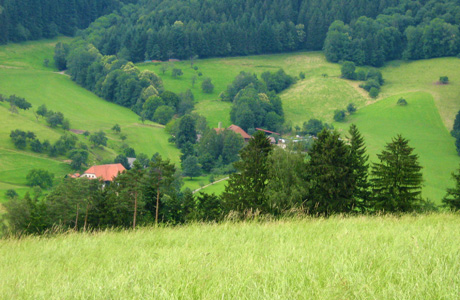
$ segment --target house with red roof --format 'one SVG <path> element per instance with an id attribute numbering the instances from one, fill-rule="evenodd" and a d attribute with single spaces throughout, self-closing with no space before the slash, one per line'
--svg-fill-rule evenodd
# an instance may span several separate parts
<path id="1" fill-rule="evenodd" d="M 81 177 L 85 177 L 91 179 L 95 179 L 99 178 L 103 180 L 105 182 L 110 182 L 114 180 L 118 175 L 119 174 L 126 170 L 123 166 L 122 164 L 118 163 L 117 164 L 113 164 L 99 165 L 93 166 L 84 172 L 81 176 Z"/>
<path id="2" fill-rule="evenodd" d="M 230 130 L 236 133 L 241 135 L 245 142 L 248 142 L 252 137 L 240 127 L 236 125 L 232 124 L 232 125 L 225 129 L 226 128 L 214 128 L 214 130 L 218 133 L 219 133 L 225 130 Z"/>

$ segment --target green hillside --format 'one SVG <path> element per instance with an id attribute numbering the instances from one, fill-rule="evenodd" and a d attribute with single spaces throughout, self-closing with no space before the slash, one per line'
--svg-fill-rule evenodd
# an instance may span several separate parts
<path id="1" fill-rule="evenodd" d="M 32 110 L 36 109 L 40 105 L 45 104 L 50 110 L 62 112 L 70 121 L 72 129 L 94 131 L 104 130 L 108 135 L 109 143 L 105 150 L 93 150 L 92 158 L 107 159 L 113 159 L 116 155 L 122 142 L 119 135 L 115 134 L 110 130 L 114 124 L 118 123 L 127 137 L 126 143 L 135 149 L 137 153 L 144 153 L 150 156 L 157 152 L 174 162 L 178 162 L 179 152 L 172 144 L 168 143 L 169 136 L 160 125 L 150 122 L 141 123 L 137 115 L 128 109 L 108 102 L 98 97 L 72 82 L 68 76 L 57 73 L 53 66 L 52 58 L 55 44 L 59 40 L 45 41 L 9 45 L 0 47 L 0 93 L 6 95 L 15 94 L 28 100 L 33 106 L 31 111 L 20 111 L 18 115 L 13 114 L 8 111 L 9 105 L 5 103 L 0 104 L 0 151 L 2 168 L 0 172 L 0 198 L 3 198 L 4 191 L 12 186 L 24 192 L 25 176 L 30 169 L 37 167 L 48 169 L 58 177 L 62 177 L 71 171 L 67 163 L 62 162 L 67 158 L 50 159 L 45 155 L 38 155 L 28 151 L 22 151 L 15 149 L 9 138 L 10 131 L 16 129 L 29 130 L 35 132 L 40 140 L 48 139 L 52 142 L 56 140 L 65 132 L 49 128 L 44 120 L 36 120 Z M 50 60 L 49 67 L 44 67 L 43 62 L 46 57 Z M 86 138 L 79 136 L 80 140 L 87 142 Z"/>
<path id="2" fill-rule="evenodd" d="M 274 222 L 251 222 L 212 224 L 194 224 L 169 228 L 142 228 L 135 231 L 105 231 L 97 233 L 67 233 L 50 238 L 32 237 L 3 240 L 0 249 L 0 299 L 99 299 L 102 295 L 109 299 L 225 299 L 457 299 L 460 291 L 458 243 L 460 238 L 459 215 L 449 214 L 432 214 L 434 215 L 369 217 L 363 216 L 348 218 L 337 217 L 313 219 L 285 220 Z"/>
<path id="3" fill-rule="evenodd" d="M 376 155 L 393 136 L 400 133 L 411 140 L 411 144 L 420 156 L 425 178 L 424 196 L 439 203 L 445 192 L 446 187 L 451 186 L 450 174 L 459 164 L 460 160 L 455 151 L 454 140 L 449 134 L 455 115 L 460 108 L 458 98 L 460 87 L 457 71 L 460 67 L 460 60 L 456 58 L 443 58 L 410 62 L 393 61 L 381 70 L 385 80 L 381 95 L 376 99 L 370 98 L 364 90 L 359 87 L 359 82 L 340 79 L 340 65 L 328 63 L 322 53 L 315 52 L 298 53 L 198 60 L 195 64 L 199 70 L 192 70 L 189 61 L 170 63 L 169 70 L 162 74 L 161 64 L 140 64 L 138 68 L 153 70 L 162 77 L 166 88 L 178 92 L 191 88 L 196 100 L 196 111 L 206 117 L 210 126 L 216 126 L 220 120 L 224 126 L 230 125 L 229 114 L 231 106 L 227 103 L 219 101 L 219 95 L 240 71 L 247 71 L 259 74 L 267 70 L 272 71 L 282 68 L 290 75 L 296 76 L 301 72 L 306 72 L 306 78 L 299 81 L 281 94 L 286 119 L 294 125 L 300 125 L 311 118 L 318 118 L 326 122 L 333 122 L 333 112 L 337 109 L 344 109 L 350 101 L 357 105 L 359 112 L 344 124 L 333 123 L 338 128 L 345 132 L 351 122 L 356 123 L 365 136 L 371 159 L 375 161 Z M 202 92 L 200 86 L 200 79 L 207 77 L 212 78 L 216 89 L 209 95 Z M 410 104 L 403 108 L 394 106 L 400 96 L 406 97 Z M 171 73 L 172 67 L 183 69 L 184 75 L 179 78 L 172 78 Z M 439 76 L 448 76 L 451 82 L 449 85 L 436 85 Z M 193 88 L 191 78 L 199 72 L 203 73 Z M 186 185 L 192 188 L 196 186 L 186 181 Z"/>

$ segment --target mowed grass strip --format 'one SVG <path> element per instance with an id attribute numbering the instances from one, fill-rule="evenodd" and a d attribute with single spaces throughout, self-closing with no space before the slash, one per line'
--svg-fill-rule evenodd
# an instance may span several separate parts
<path id="1" fill-rule="evenodd" d="M 135 231 L 105 232 L 90 234 L 67 234 L 49 238 L 30 237 L 0 241 L 0 299 L 257 299 L 457 299 L 460 292 L 459 214 L 435 214 L 430 215 L 393 217 L 365 217 L 286 220 L 274 222 L 249 223 L 197 224 L 171 228 L 143 228 Z"/>
<path id="2" fill-rule="evenodd" d="M 436 108 L 433 98 L 429 93 L 419 92 L 402 94 L 384 99 L 374 104 L 361 109 L 345 123 L 333 123 L 338 128 L 346 135 L 350 123 L 356 124 L 364 136 L 367 149 L 371 161 L 378 162 L 377 153 L 381 153 L 387 143 L 398 134 L 410 140 L 409 145 L 415 148 L 415 153 L 419 155 L 419 161 L 423 168 L 422 172 L 424 176 L 423 196 L 439 204 L 448 187 L 453 187 L 454 183 L 451 179 L 451 172 L 458 168 L 460 161 L 455 149 L 454 140 L 446 129 Z M 397 101 L 401 96 L 408 101 L 408 106 L 397 106 Z"/>

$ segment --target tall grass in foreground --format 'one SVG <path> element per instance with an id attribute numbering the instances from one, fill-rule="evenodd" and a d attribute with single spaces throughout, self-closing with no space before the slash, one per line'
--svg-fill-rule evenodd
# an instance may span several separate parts
<path id="1" fill-rule="evenodd" d="M 391 216 L 371 217 L 334 217 L 327 219 L 298 219 L 269 222 L 251 222 L 212 224 L 196 224 L 171 228 L 144 228 L 132 231 L 79 234 L 71 233 L 49 238 L 41 237 L 0 240 L 0 299 L 7 299 L 459 299 L 460 292 L 460 214 L 433 214 L 429 215 L 395 217 Z"/>

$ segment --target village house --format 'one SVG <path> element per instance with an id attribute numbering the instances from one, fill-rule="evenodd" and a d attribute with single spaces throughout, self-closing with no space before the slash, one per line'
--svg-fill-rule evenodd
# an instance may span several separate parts
<path id="1" fill-rule="evenodd" d="M 236 125 L 233 124 L 227 128 L 221 128 L 221 123 L 219 123 L 219 127 L 213 129 L 218 133 L 219 133 L 225 130 L 230 130 L 236 133 L 241 135 L 245 142 L 248 142 L 252 137 L 240 127 Z"/>
<path id="2" fill-rule="evenodd" d="M 111 182 L 121 173 L 126 170 L 121 163 L 113 164 L 99 165 L 93 166 L 87 170 L 81 175 L 78 173 L 67 175 L 67 177 L 74 178 L 82 178 L 95 179 L 99 178 L 107 184 Z"/>

